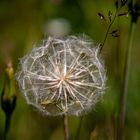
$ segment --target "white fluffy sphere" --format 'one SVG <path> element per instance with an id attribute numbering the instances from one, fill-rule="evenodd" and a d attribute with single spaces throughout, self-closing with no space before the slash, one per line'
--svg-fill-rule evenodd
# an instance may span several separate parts
<path id="1" fill-rule="evenodd" d="M 29 53 L 21 59 L 20 63 L 19 70 L 16 75 L 17 80 L 28 104 L 32 105 L 44 114 L 53 116 L 60 115 L 67 113 L 69 115 L 79 115 L 86 112 L 94 106 L 101 98 L 104 92 L 105 87 L 106 75 L 103 63 L 99 56 L 99 49 L 94 45 L 90 39 L 87 40 L 83 38 L 73 36 L 69 36 L 65 38 L 58 38 L 50 37 L 42 43 L 39 47 L 35 48 Z"/>

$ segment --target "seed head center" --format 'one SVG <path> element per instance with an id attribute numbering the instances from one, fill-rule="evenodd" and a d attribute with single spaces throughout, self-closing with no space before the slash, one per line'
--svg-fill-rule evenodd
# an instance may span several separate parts
<path id="1" fill-rule="evenodd" d="M 63 85 L 62 86 L 66 85 L 66 81 L 67 77 L 66 74 L 62 73 L 60 76 L 59 83 L 59 85 Z"/>

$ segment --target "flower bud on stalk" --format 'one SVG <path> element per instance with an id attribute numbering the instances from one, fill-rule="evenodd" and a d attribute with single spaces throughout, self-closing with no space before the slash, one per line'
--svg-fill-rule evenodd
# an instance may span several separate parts
<path id="1" fill-rule="evenodd" d="M 16 78 L 27 102 L 29 104 L 36 108 L 44 114 L 47 115 L 52 115 L 52 116 L 68 114 L 69 115 L 79 115 L 91 109 L 101 98 L 104 93 L 106 77 L 106 74 L 103 62 L 99 55 L 99 48 L 95 46 L 89 38 L 87 39 L 82 38 L 73 36 L 69 36 L 65 38 L 58 38 L 50 37 L 42 43 L 39 47 L 35 48 L 29 53 L 21 59 L 18 72 L 16 74 Z"/>
<path id="2" fill-rule="evenodd" d="M 6 118 L 5 123 L 4 138 L 4 140 L 6 139 L 7 134 L 10 124 L 11 117 L 16 105 L 16 94 L 15 87 L 14 72 L 12 65 L 12 63 L 10 60 L 7 64 L 5 72 L 5 78 L 6 76 L 4 86 L 2 93 L 1 100 L 1 104 L 2 108 L 5 113 Z"/>

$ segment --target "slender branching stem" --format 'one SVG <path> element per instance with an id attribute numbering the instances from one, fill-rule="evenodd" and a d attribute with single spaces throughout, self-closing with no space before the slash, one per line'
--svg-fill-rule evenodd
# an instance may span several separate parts
<path id="1" fill-rule="evenodd" d="M 66 114 L 65 113 L 63 117 L 64 129 L 64 140 L 69 140 L 69 133 L 68 120 L 68 115 Z"/>
<path id="2" fill-rule="evenodd" d="M 108 27 L 104 38 L 103 43 L 101 43 L 100 48 L 100 54 L 102 50 L 107 39 L 110 29 L 114 22 L 118 13 L 119 9 L 116 9 L 114 16 Z"/>
<path id="3" fill-rule="evenodd" d="M 121 92 L 122 93 L 120 99 L 121 97 L 120 102 L 120 107 L 119 118 L 118 129 L 117 136 L 117 140 L 123 140 L 124 138 L 124 125 L 125 121 L 126 107 L 127 102 L 128 86 L 129 76 L 130 70 L 131 64 L 130 66 L 131 60 L 132 45 L 134 36 L 135 26 L 136 23 L 132 21 L 131 23 L 129 36 L 128 47 L 126 53 L 125 61 L 124 72 L 123 83 L 122 87 Z"/>

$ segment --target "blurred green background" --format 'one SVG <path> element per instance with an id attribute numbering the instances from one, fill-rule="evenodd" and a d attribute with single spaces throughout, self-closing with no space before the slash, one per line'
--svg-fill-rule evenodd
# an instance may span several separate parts
<path id="1" fill-rule="evenodd" d="M 11 57 L 14 67 L 15 72 L 21 57 L 32 48 L 34 44 L 50 35 L 62 36 L 70 34 L 78 35 L 84 33 L 90 36 L 96 44 L 102 43 L 109 23 L 108 16 L 109 9 L 114 15 L 115 9 L 115 0 L 38 0 L 0 0 L 0 95 L 3 87 L 3 83 L 5 67 L 4 63 L 8 56 Z M 119 29 L 120 36 L 118 38 L 112 37 L 110 33 L 102 52 L 102 56 L 105 60 L 107 72 L 107 84 L 106 93 L 102 101 L 96 105 L 96 107 L 90 112 L 84 115 L 83 118 L 80 134 L 80 140 L 114 140 L 116 135 L 119 106 L 119 100 L 121 83 L 123 72 L 125 53 L 128 43 L 128 38 L 130 23 L 130 17 L 123 16 L 116 18 L 111 30 Z M 17 103 L 12 118 L 7 140 L 63 140 L 63 128 L 62 117 L 45 117 L 40 114 L 27 105 L 18 89 L 17 90 Z M 140 140 L 140 60 L 140 20 L 138 20 L 135 33 L 132 52 L 131 67 L 129 79 L 129 89 L 127 102 L 125 129 L 125 140 Z M 71 139 L 74 137 L 80 117 L 70 116 L 69 119 L 69 126 Z M 5 115 L 0 107 L 0 140 L 2 139 L 4 129 Z M 98 14 L 100 12 L 105 16 L 106 20 L 101 20 Z M 124 12 L 128 10 L 127 5 L 120 10 Z"/>

